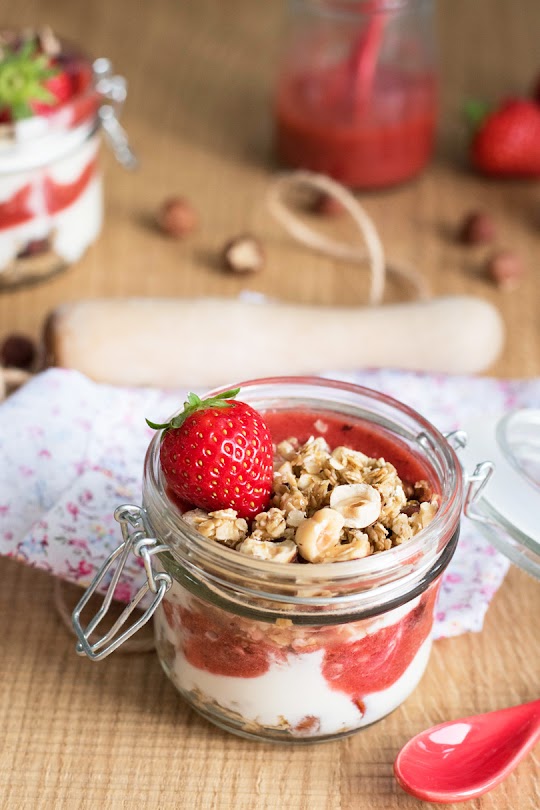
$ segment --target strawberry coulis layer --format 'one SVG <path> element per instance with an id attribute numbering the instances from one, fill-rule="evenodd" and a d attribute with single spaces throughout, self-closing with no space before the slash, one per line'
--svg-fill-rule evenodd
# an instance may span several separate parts
<path id="1" fill-rule="evenodd" d="M 349 633 L 342 633 L 343 625 L 302 628 L 310 637 L 309 652 L 324 649 L 322 672 L 330 688 L 346 693 L 363 713 L 363 699 L 369 694 L 389 687 L 402 676 L 431 632 L 437 587 L 433 585 L 423 594 L 415 607 L 399 621 L 351 642 Z M 191 604 L 196 610 L 168 602 L 165 597 L 163 605 L 167 620 L 172 629 L 179 632 L 183 654 L 191 665 L 212 674 L 244 678 L 254 678 L 265 674 L 273 662 L 285 660 L 288 655 L 306 652 L 306 648 L 295 649 L 297 628 L 290 627 L 290 644 L 276 644 L 264 635 L 264 623 L 248 620 L 197 599 Z M 293 410 L 263 413 L 275 444 L 294 435 L 303 444 L 311 435 L 323 435 L 331 448 L 344 445 L 373 457 L 382 457 L 394 464 L 402 480 L 412 482 L 424 479 L 434 481 L 429 469 L 405 444 L 381 429 L 365 422 L 320 412 Z M 324 433 L 317 429 L 315 423 L 323 423 Z M 360 631 L 365 622 L 358 622 Z M 371 619 L 365 621 L 366 630 Z"/>
<path id="2" fill-rule="evenodd" d="M 0 230 L 17 226 L 29 221 L 38 215 L 53 215 L 63 210 L 73 203 L 86 188 L 96 172 L 97 162 L 94 157 L 85 167 L 75 181 L 68 183 L 58 183 L 48 174 L 47 169 L 36 169 L 32 181 L 16 191 L 10 198 L 0 204 Z M 52 128 L 56 118 L 61 119 L 62 127 L 58 129 L 60 138 L 64 129 L 73 129 L 95 116 L 98 104 L 97 94 L 92 90 L 92 65 L 83 57 L 70 53 L 59 56 L 57 65 L 69 78 L 72 90 L 72 96 L 62 104 L 40 112 L 40 114 L 50 120 Z M 36 200 L 39 200 L 40 210 L 36 210 Z M 68 108 L 69 115 L 65 116 Z"/>
<path id="3" fill-rule="evenodd" d="M 43 208 L 43 214 L 53 215 L 63 210 L 73 203 L 86 188 L 94 176 L 97 168 L 97 160 L 94 158 L 89 162 L 75 181 L 71 183 L 56 183 L 46 172 L 37 174 L 33 182 L 26 185 L 14 194 L 12 198 L 5 202 L 0 204 L 0 230 L 5 229 L 19 225 L 32 219 L 36 214 L 32 202 L 38 192 Z"/>

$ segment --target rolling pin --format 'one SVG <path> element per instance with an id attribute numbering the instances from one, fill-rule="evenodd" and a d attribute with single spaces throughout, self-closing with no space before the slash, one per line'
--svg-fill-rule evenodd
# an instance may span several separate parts
<path id="1" fill-rule="evenodd" d="M 256 377 L 313 373 L 329 369 L 344 371 L 365 367 L 384 367 L 454 373 L 474 373 L 486 370 L 498 356 L 503 343 L 503 325 L 498 311 L 490 303 L 471 296 L 458 296 L 363 308 L 338 308 L 273 302 L 254 303 L 235 299 L 168 299 L 148 298 L 81 300 L 59 306 L 48 318 L 45 337 L 50 361 L 58 366 L 75 369 L 97 381 L 122 385 L 152 385 L 167 388 L 186 386 L 196 388 Z"/>

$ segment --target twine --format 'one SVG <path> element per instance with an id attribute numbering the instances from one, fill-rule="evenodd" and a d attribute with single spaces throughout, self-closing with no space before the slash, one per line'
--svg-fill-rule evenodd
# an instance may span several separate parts
<path id="1" fill-rule="evenodd" d="M 387 264 L 383 246 L 374 222 L 360 203 L 344 186 L 324 175 L 303 171 L 281 174 L 271 185 L 267 193 L 266 202 L 271 214 L 293 238 L 310 249 L 342 261 L 350 261 L 357 264 L 367 264 L 370 274 L 369 305 L 379 305 L 382 301 L 386 283 L 386 274 L 390 273 L 405 280 L 413 289 L 419 299 L 430 298 L 430 291 L 426 281 L 417 271 L 402 265 Z M 364 243 L 363 248 L 350 243 L 337 240 L 322 234 L 302 220 L 286 202 L 286 197 L 294 188 L 312 188 L 327 194 L 337 200 L 349 214 L 361 235 Z"/>

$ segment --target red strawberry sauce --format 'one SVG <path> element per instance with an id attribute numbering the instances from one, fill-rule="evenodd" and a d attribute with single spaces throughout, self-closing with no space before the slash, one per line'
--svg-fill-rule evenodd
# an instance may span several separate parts
<path id="1" fill-rule="evenodd" d="M 15 192 L 11 197 L 0 204 L 0 230 L 14 227 L 31 220 L 36 216 L 54 215 L 71 205 L 86 188 L 95 175 L 97 168 L 97 162 L 94 157 L 83 169 L 78 177 L 72 183 L 58 183 L 49 175 L 47 167 L 32 170 L 32 178 L 30 182 Z M 53 128 L 57 119 L 62 119 L 62 126 L 57 125 L 58 137 L 62 137 L 64 130 L 72 129 L 85 122 L 89 123 L 95 118 L 98 102 L 97 97 L 92 88 L 92 70 L 90 62 L 80 55 L 67 53 L 61 55 L 53 66 L 61 70 L 60 74 L 51 79 L 55 84 L 50 88 L 57 97 L 55 105 L 35 104 L 35 112 L 48 117 Z M 59 97 L 59 84 L 61 80 L 63 96 Z"/>
<path id="2" fill-rule="evenodd" d="M 290 627 L 282 631 L 290 633 L 290 641 L 280 645 L 273 643 L 265 631 L 270 625 L 241 617 L 194 598 L 190 609 L 164 601 L 163 607 L 169 624 L 179 635 L 184 656 L 193 666 L 216 675 L 251 678 L 263 675 L 274 661 L 282 660 L 298 651 L 305 652 L 303 645 L 295 645 L 299 638 L 310 637 L 309 651 L 325 649 L 322 671 L 331 688 L 346 693 L 360 708 L 365 695 L 390 687 L 405 671 L 431 631 L 437 585 L 428 588 L 414 609 L 396 623 L 351 641 L 351 626 Z M 291 410 L 264 413 L 264 418 L 275 442 L 294 436 L 302 443 L 312 435 L 322 435 L 332 448 L 343 444 L 373 457 L 383 457 L 395 465 L 402 480 L 413 482 L 422 479 L 434 480 L 430 470 L 406 445 L 386 432 L 365 422 L 328 413 Z M 357 622 L 359 631 L 366 630 L 376 618 Z M 324 431 L 317 430 L 315 423 L 323 423 Z"/>
<path id="3" fill-rule="evenodd" d="M 37 172 L 33 181 L 14 194 L 12 198 L 0 204 L 0 230 L 19 225 L 31 219 L 38 214 L 55 214 L 71 205 L 85 189 L 95 174 L 97 166 L 97 159 L 92 159 L 74 182 L 63 184 L 56 183 L 53 179 L 48 176 L 46 170 L 42 174 Z M 32 200 L 38 195 L 44 211 L 37 211 L 32 208 Z"/>
<path id="4" fill-rule="evenodd" d="M 434 75 L 428 74 L 415 76 L 386 68 L 379 69 L 377 88 L 368 107 L 359 100 L 353 103 L 349 69 L 343 64 L 302 73 L 294 70 L 282 76 L 278 89 L 275 106 L 277 151 L 280 158 L 288 165 L 326 174 L 353 188 L 378 188 L 402 182 L 416 175 L 430 159 L 433 145 L 436 119 L 436 89 Z"/>
<path id="5" fill-rule="evenodd" d="M 394 465 L 403 481 L 414 482 L 424 479 L 433 479 L 433 475 L 423 461 L 411 451 L 409 447 L 386 431 L 367 422 L 352 418 L 348 419 L 326 412 L 298 410 L 289 411 L 269 411 L 264 413 L 264 418 L 275 443 L 291 437 L 296 437 L 302 444 L 312 436 L 323 436 L 332 449 L 343 445 L 375 458 L 382 457 Z M 328 429 L 323 432 L 317 428 L 321 423 Z"/>

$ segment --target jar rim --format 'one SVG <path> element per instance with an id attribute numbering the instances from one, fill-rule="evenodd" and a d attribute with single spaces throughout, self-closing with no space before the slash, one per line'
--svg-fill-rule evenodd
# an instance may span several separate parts
<path id="1" fill-rule="evenodd" d="M 258 560 L 221 545 L 203 536 L 182 519 L 180 511 L 167 497 L 159 479 L 159 449 L 161 433 L 156 433 L 148 448 L 145 463 L 143 502 L 150 527 L 169 548 L 173 559 L 196 576 L 198 572 L 211 579 L 215 586 L 234 582 L 234 591 L 274 599 L 276 587 L 282 600 L 284 593 L 297 594 L 287 598 L 298 605 L 321 605 L 321 596 L 311 597 L 309 591 L 324 586 L 333 592 L 327 603 L 335 604 L 336 597 L 344 602 L 359 598 L 367 605 L 374 593 L 381 596 L 397 589 L 410 590 L 434 565 L 456 531 L 461 511 L 462 499 L 462 475 L 461 466 L 453 449 L 443 436 L 431 423 L 410 407 L 387 395 L 352 383 L 316 377 L 274 377 L 247 381 L 237 384 L 242 390 L 242 399 L 256 407 L 263 395 L 275 403 L 286 398 L 287 402 L 302 405 L 309 393 L 321 395 L 325 392 L 327 405 L 333 404 L 335 412 L 354 416 L 355 402 L 359 418 L 366 418 L 366 410 L 360 408 L 360 400 L 379 409 L 379 416 L 383 421 L 368 420 L 387 428 L 393 417 L 395 435 L 404 438 L 403 426 L 398 430 L 398 417 L 407 420 L 410 441 L 415 430 L 419 447 L 432 464 L 436 456 L 439 468 L 434 470 L 440 490 L 441 504 L 432 522 L 410 540 L 383 552 L 362 559 L 342 562 L 298 565 L 277 563 L 271 560 Z M 230 387 L 226 386 L 210 393 L 218 393 Z"/>
<path id="2" fill-rule="evenodd" d="M 378 0 L 374 2 L 370 0 L 291 0 L 292 11 L 310 11 L 322 17 L 339 20 L 349 20 L 401 11 L 411 7 L 427 4 L 433 0 Z"/>

